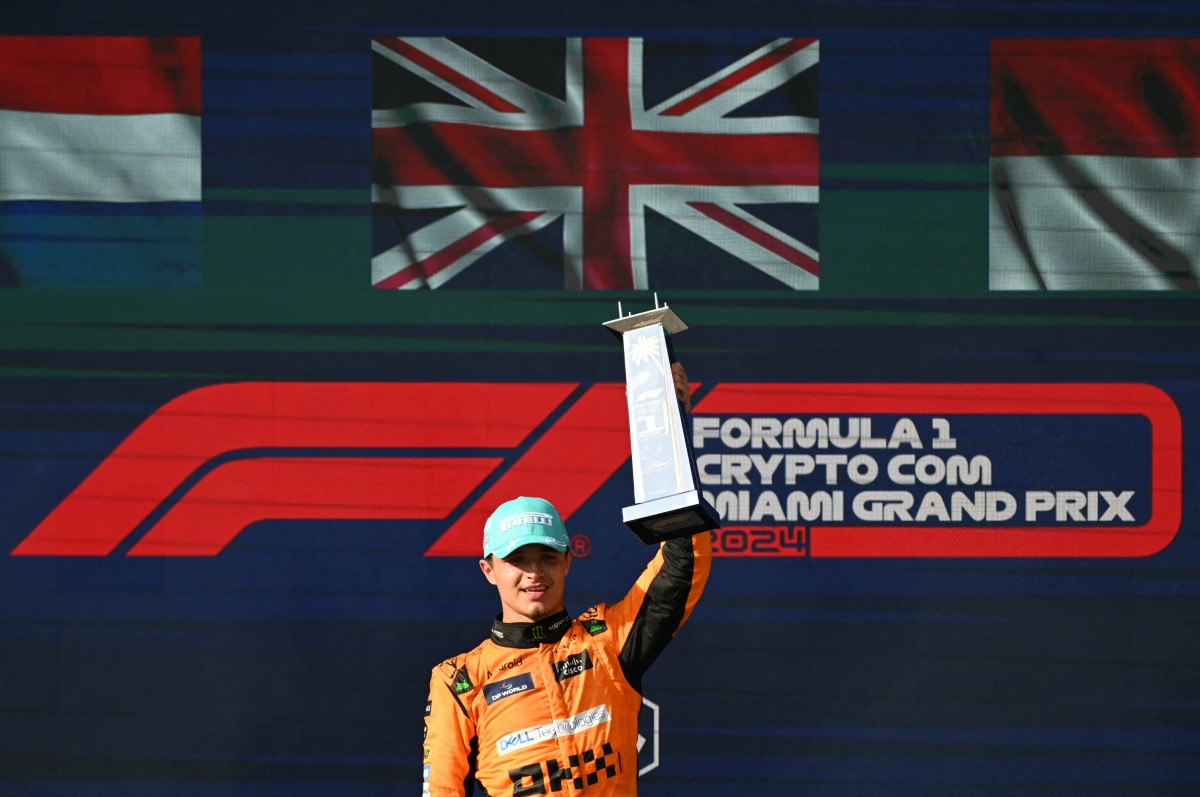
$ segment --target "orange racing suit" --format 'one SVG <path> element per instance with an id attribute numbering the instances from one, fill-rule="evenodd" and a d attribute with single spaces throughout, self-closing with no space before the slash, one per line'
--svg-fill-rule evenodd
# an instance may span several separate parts
<path id="1" fill-rule="evenodd" d="M 597 604 L 572 621 L 566 610 L 536 623 L 493 622 L 491 637 L 472 650 L 433 667 L 425 719 L 424 795 L 469 795 L 477 783 L 485 795 L 584 794 L 589 797 L 637 794 L 637 745 L 642 676 L 690 614 L 707 580 L 712 555 L 709 531 L 664 542 L 628 594 L 614 605 Z"/>

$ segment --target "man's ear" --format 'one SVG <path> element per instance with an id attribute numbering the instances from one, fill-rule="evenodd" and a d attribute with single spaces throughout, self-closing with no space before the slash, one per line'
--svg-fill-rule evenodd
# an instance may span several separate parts
<path id="1" fill-rule="evenodd" d="M 480 559 L 479 564 L 480 568 L 488 582 L 494 585 L 497 583 L 493 572 L 492 564 L 486 559 Z"/>

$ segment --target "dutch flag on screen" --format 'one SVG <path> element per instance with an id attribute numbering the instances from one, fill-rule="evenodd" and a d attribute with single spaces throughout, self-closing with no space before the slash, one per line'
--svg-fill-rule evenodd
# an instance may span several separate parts
<path id="1" fill-rule="evenodd" d="M 994 40 L 991 51 L 991 168 L 990 287 L 995 290 L 1197 290 L 1200 273 L 1200 40 L 1174 39 Z"/>
<path id="2" fill-rule="evenodd" d="M 193 37 L 60 37 L 0 36 L 0 285 L 57 288 L 90 288 L 195 285 L 200 277 L 201 123 L 200 39 Z"/>

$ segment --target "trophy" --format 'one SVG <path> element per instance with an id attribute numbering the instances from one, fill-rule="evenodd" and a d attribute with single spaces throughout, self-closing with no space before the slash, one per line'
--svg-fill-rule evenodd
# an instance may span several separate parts
<path id="1" fill-rule="evenodd" d="M 630 429 L 635 504 L 624 508 L 622 514 L 623 522 L 648 545 L 720 527 L 719 514 L 700 494 L 696 487 L 698 477 L 684 423 L 686 410 L 676 396 L 671 369 L 671 351 L 667 334 L 676 334 L 688 328 L 665 303 L 659 308 L 657 293 L 654 310 L 624 316 L 618 302 L 618 318 L 602 324 L 622 339 L 625 359 L 626 389 Z"/>

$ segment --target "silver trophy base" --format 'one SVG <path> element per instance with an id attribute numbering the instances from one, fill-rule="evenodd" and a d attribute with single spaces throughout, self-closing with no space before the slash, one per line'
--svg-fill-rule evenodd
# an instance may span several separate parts
<path id="1" fill-rule="evenodd" d="M 718 513 L 697 491 L 693 490 L 625 507 L 622 511 L 623 522 L 646 544 L 656 544 L 671 539 L 693 535 L 698 532 L 720 528 L 720 519 Z"/>

